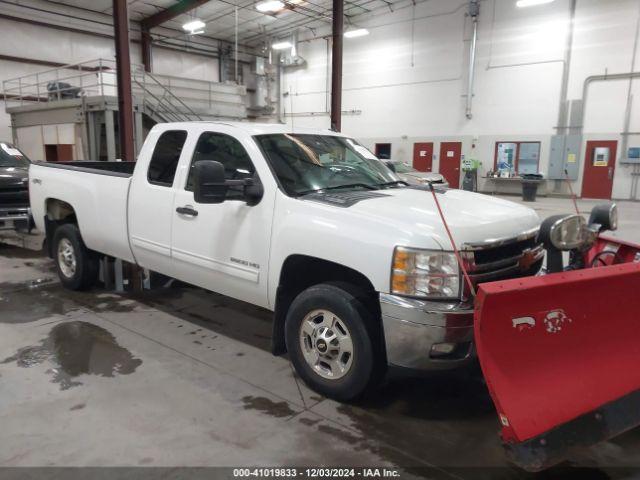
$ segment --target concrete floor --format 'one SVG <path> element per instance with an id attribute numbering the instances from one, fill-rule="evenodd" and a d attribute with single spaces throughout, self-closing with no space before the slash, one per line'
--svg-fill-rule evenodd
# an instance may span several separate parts
<path id="1" fill-rule="evenodd" d="M 404 477 L 451 478 L 528 478 L 532 476 L 507 465 L 497 434 L 499 427 L 492 403 L 478 370 L 419 378 L 390 379 L 374 396 L 357 405 L 344 405 L 319 397 L 296 378 L 286 358 L 272 356 L 268 351 L 271 322 L 269 312 L 185 285 L 159 289 L 140 295 L 118 295 L 99 289 L 82 294 L 61 289 L 50 260 L 37 252 L 0 243 L 0 467 L 23 466 L 385 466 L 401 468 Z M 572 473 L 578 478 L 632 478 L 640 466 L 640 428 L 581 453 L 565 465 L 547 472 L 543 478 L 563 478 Z M 620 203 L 621 227 L 617 235 L 640 242 L 640 203 Z M 534 206 L 544 216 L 572 210 L 567 199 L 541 199 Z M 39 237 L 27 238 L 29 245 L 39 244 Z M 566 470 L 570 465 L 586 468 L 577 472 Z M 592 202 L 581 202 L 581 208 L 588 212 Z"/>

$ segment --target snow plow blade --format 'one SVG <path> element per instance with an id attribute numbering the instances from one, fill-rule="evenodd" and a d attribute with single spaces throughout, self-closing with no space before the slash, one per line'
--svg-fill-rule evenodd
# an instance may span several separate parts
<path id="1" fill-rule="evenodd" d="M 574 449 L 589 446 L 613 437 L 640 424 L 640 292 L 640 263 L 623 264 L 482 284 L 479 288 L 475 312 L 475 336 L 480 363 L 502 427 L 501 435 L 509 458 L 518 466 L 529 471 L 540 471 L 566 459 Z"/>

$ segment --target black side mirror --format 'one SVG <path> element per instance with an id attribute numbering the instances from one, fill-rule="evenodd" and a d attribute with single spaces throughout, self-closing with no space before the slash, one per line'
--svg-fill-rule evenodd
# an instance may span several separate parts
<path id="1" fill-rule="evenodd" d="M 194 167 L 194 199 L 196 203 L 207 204 L 216 204 L 224 202 L 227 192 L 228 187 L 225 180 L 225 173 L 223 165 L 219 162 L 210 160 L 197 161 Z"/>
<path id="2" fill-rule="evenodd" d="M 386 166 L 392 171 L 395 173 L 397 172 L 396 167 L 394 163 L 389 161 L 390 162 L 385 162 Z"/>

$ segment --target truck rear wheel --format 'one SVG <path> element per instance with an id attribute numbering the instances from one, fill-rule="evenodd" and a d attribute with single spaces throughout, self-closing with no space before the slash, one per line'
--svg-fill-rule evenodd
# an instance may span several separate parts
<path id="1" fill-rule="evenodd" d="M 91 288 L 96 283 L 98 276 L 99 265 L 97 256 L 86 247 L 81 237 L 78 227 L 73 224 L 64 224 L 56 229 L 53 238 L 53 253 L 58 275 L 63 286 L 72 290 L 83 290 Z"/>
<path id="2" fill-rule="evenodd" d="M 351 293 L 332 284 L 320 284 L 306 289 L 295 298 L 288 310 L 285 327 L 285 339 L 290 358 L 299 376 L 314 390 L 328 397 L 341 401 L 355 400 L 376 383 L 380 376 L 383 356 L 377 347 L 374 319 L 362 302 Z"/>

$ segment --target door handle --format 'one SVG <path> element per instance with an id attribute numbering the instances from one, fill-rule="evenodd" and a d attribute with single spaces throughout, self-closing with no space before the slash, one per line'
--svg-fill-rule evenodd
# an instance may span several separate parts
<path id="1" fill-rule="evenodd" d="M 194 209 L 190 206 L 186 206 L 182 207 L 179 207 L 175 209 L 178 214 L 191 216 L 195 217 L 198 216 L 198 211 Z"/>
<path id="2" fill-rule="evenodd" d="M 610 167 L 608 169 L 608 179 L 611 180 L 613 179 L 613 169 L 614 168 Z"/>

